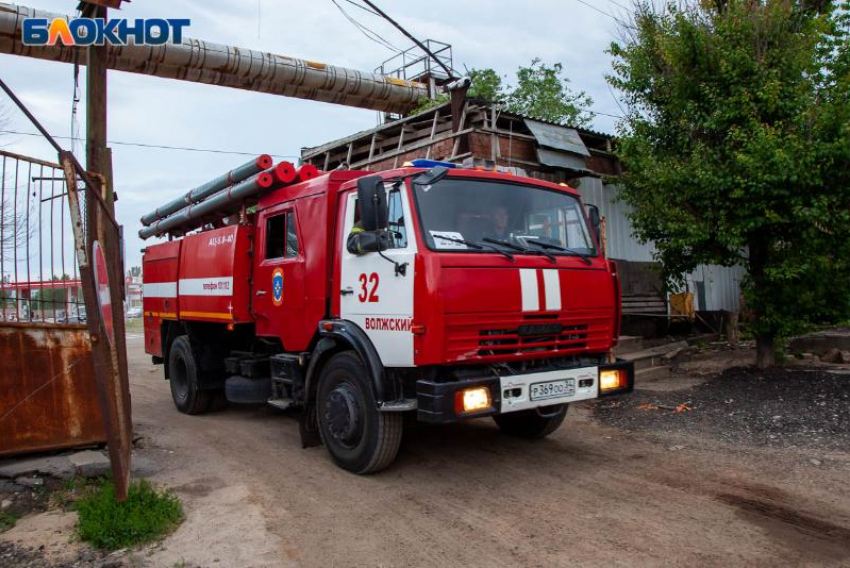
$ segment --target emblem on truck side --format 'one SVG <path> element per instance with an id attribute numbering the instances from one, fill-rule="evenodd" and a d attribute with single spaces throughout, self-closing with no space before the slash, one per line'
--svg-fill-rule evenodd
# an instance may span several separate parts
<path id="1" fill-rule="evenodd" d="M 272 290 L 273 304 L 276 306 L 281 306 L 283 299 L 283 272 L 282 268 L 276 268 L 272 274 Z"/>

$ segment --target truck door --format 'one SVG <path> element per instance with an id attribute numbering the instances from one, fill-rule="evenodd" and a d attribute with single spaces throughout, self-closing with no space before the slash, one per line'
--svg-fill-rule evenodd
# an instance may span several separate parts
<path id="1" fill-rule="evenodd" d="M 346 247 L 347 236 L 357 220 L 357 194 L 353 192 L 340 202 L 345 221 L 341 245 L 341 317 L 357 324 L 370 337 L 386 367 L 412 367 L 414 361 L 412 332 L 414 281 L 414 263 L 416 251 L 416 240 L 412 232 L 411 211 L 406 192 L 387 187 L 387 197 L 390 240 L 390 247 L 382 256 L 377 253 L 358 255 L 350 253 Z M 404 273 L 398 273 L 395 264 L 404 265 Z"/>
<path id="2" fill-rule="evenodd" d="M 253 284 L 253 308 L 257 335 L 280 338 L 285 348 L 296 343 L 302 332 L 304 320 L 304 258 L 296 212 L 291 203 L 261 212 L 259 221 L 260 237 L 255 243 L 256 257 Z"/>

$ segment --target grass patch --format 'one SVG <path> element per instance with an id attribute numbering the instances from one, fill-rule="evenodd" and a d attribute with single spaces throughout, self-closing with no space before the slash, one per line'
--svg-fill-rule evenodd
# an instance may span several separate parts
<path id="1" fill-rule="evenodd" d="M 143 333 L 144 329 L 144 322 L 143 318 L 135 318 L 131 319 L 125 319 L 125 329 L 127 333 Z"/>
<path id="2" fill-rule="evenodd" d="M 183 519 L 182 507 L 178 498 L 172 495 L 167 490 L 157 491 L 146 479 L 131 483 L 126 503 L 119 503 L 116 499 L 113 481 L 105 481 L 95 490 L 79 499 L 75 506 L 79 516 L 78 531 L 80 538 L 98 548 L 112 550 L 129 547 L 155 540 L 167 534 L 177 526 Z"/>
<path id="3" fill-rule="evenodd" d="M 10 513 L 4 511 L 0 511 L 0 533 L 5 531 L 14 527 L 17 521 L 17 517 Z"/>

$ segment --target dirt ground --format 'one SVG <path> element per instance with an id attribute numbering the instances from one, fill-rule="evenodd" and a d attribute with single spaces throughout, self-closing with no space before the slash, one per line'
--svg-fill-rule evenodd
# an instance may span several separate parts
<path id="1" fill-rule="evenodd" d="M 564 426 L 549 439 L 532 443 L 506 437 L 488 420 L 445 427 L 415 427 L 406 433 L 398 461 L 385 473 L 359 478 L 334 467 L 323 448 L 301 449 L 296 418 L 265 407 L 232 408 L 217 414 L 195 417 L 178 414 L 171 403 L 168 384 L 142 351 L 141 337 L 129 338 L 135 431 L 144 438 L 139 454 L 153 463 L 152 481 L 172 487 L 184 502 L 188 520 L 162 544 L 131 553 L 123 562 L 136 566 L 558 566 L 574 565 L 619 566 L 643 565 L 746 566 L 850 566 L 850 450 L 785 448 L 730 443 L 698 429 L 686 433 L 632 429 L 593 418 L 593 404 L 574 405 Z M 681 378 L 682 389 L 694 387 L 693 377 Z M 672 389 L 669 382 L 661 389 L 668 397 Z"/>

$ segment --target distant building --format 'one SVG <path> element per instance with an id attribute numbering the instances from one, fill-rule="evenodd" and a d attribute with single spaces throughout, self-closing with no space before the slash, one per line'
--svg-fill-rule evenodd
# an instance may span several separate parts
<path id="1" fill-rule="evenodd" d="M 419 114 L 390 122 L 317 147 L 302 149 L 302 160 L 326 171 L 338 168 L 362 169 L 378 171 L 400 167 L 407 161 L 423 158 L 461 163 L 466 162 L 522 168 L 531 177 L 570 185 L 579 191 L 586 203 L 597 205 L 606 221 L 608 256 L 618 261 L 622 278 L 624 313 L 632 321 L 665 321 L 670 312 L 653 257 L 654 246 L 641 244 L 634 236 L 632 226 L 628 218 L 629 206 L 615 200 L 619 190 L 611 178 L 621 173 L 621 165 L 612 152 L 613 137 L 602 133 L 544 122 L 505 112 L 492 103 L 469 99 L 464 104 L 459 120 L 454 126 L 448 103 Z M 698 312 L 738 311 L 741 285 L 745 273 L 742 267 L 701 266 L 687 277 L 688 291 L 694 294 L 694 307 Z"/>
<path id="2" fill-rule="evenodd" d="M 126 292 L 125 311 L 137 308 L 142 310 L 143 304 L 143 292 L 142 271 L 141 267 L 132 267 L 127 273 L 125 281 Z"/>

